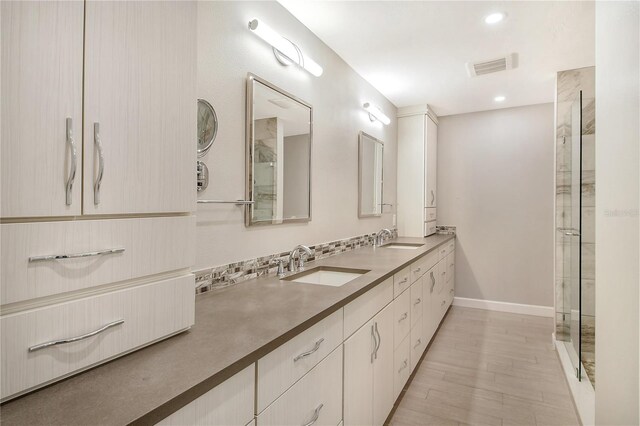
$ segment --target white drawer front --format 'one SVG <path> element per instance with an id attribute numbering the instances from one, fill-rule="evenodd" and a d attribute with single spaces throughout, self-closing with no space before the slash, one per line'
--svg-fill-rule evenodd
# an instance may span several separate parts
<path id="1" fill-rule="evenodd" d="M 394 384 L 393 382 L 395 400 L 399 396 L 411 373 L 410 356 L 410 338 L 408 335 L 394 351 Z"/>
<path id="2" fill-rule="evenodd" d="M 425 221 L 428 222 L 432 221 L 436 221 L 437 217 L 436 212 L 436 208 L 428 207 L 426 208 L 425 209 Z"/>
<path id="3" fill-rule="evenodd" d="M 411 283 L 412 283 L 418 280 L 425 273 L 427 269 L 426 264 L 426 256 L 421 258 L 415 262 L 411 265 Z"/>
<path id="4" fill-rule="evenodd" d="M 423 331 L 423 325 L 422 321 L 418 321 L 412 328 L 410 334 L 410 357 L 411 373 L 416 368 L 417 364 L 421 357 L 426 347 L 425 338 Z"/>
<path id="5" fill-rule="evenodd" d="M 451 253 L 447 255 L 446 259 L 445 259 L 447 267 L 447 281 L 451 281 L 452 278 L 454 274 L 455 268 L 455 252 L 451 252 Z"/>
<path id="6" fill-rule="evenodd" d="M 258 361 L 258 371 L 257 412 L 260 413 L 264 409 L 287 389 L 303 376 L 338 346 L 343 343 L 343 310 L 340 309 L 265 356 Z"/>
<path id="7" fill-rule="evenodd" d="M 168 426 L 177 426 L 188 425 L 197 426 L 220 425 L 238 425 L 253 424 L 253 415 L 255 383 L 255 365 L 252 364 L 187 405 L 161 421 L 157 425 Z"/>
<path id="8" fill-rule="evenodd" d="M 447 282 L 447 277 L 448 265 L 445 258 L 438 263 L 437 268 L 437 275 L 438 273 L 437 282 L 437 293 L 442 294 L 444 288 Z"/>
<path id="9" fill-rule="evenodd" d="M 411 324 L 410 312 L 411 310 L 410 305 L 411 291 L 406 291 L 393 301 L 394 321 L 394 347 L 397 347 L 400 343 L 409 333 Z"/>
<path id="10" fill-rule="evenodd" d="M 408 288 L 411 283 L 410 282 L 411 271 L 411 267 L 407 267 L 400 271 L 396 273 L 393 278 L 394 284 L 394 297 L 398 297 L 402 292 Z"/>
<path id="11" fill-rule="evenodd" d="M 423 281 L 419 280 L 412 285 L 410 289 L 411 303 L 411 310 L 410 314 L 411 322 L 412 326 L 421 319 L 422 315 L 423 299 L 424 301 L 422 290 L 422 282 Z"/>
<path id="12" fill-rule="evenodd" d="M 179 269 L 190 268 L 195 262 L 195 216 L 71 221 L 7 224 L 1 224 L 0 248 L 2 252 L 0 275 L 2 305 L 96 286 Z M 111 249 L 125 249 L 120 252 L 83 257 L 54 260 L 28 260 L 32 257 L 54 255 L 74 255 L 99 252 Z"/>
<path id="13" fill-rule="evenodd" d="M 445 245 L 442 245 L 437 248 L 439 255 L 439 260 L 441 260 L 445 258 L 447 254 L 447 244 L 443 244 Z"/>
<path id="14" fill-rule="evenodd" d="M 429 236 L 430 235 L 435 234 L 436 230 L 436 222 L 435 220 L 433 221 L 425 222 L 425 236 Z"/>
<path id="15" fill-rule="evenodd" d="M 257 416 L 257 426 L 305 425 L 311 423 L 318 416 L 313 426 L 336 426 L 342 419 L 342 376 L 343 346 L 341 345 L 326 358 L 272 404 Z"/>
<path id="16" fill-rule="evenodd" d="M 1 371 L 1 398 L 5 398 L 105 360 L 191 326 L 194 322 L 195 277 L 191 274 L 180 277 L 50 306 L 5 316 L 0 319 L 2 364 Z M 80 336 L 120 320 L 125 321 L 86 339 L 30 351 L 29 348 L 48 342 Z"/>
<path id="17" fill-rule="evenodd" d="M 455 239 L 453 239 L 446 244 L 446 254 L 448 254 L 452 253 L 455 249 Z"/>
<path id="18" fill-rule="evenodd" d="M 393 277 L 391 277 L 371 289 L 348 304 L 344 308 L 344 338 L 345 340 L 359 328 L 363 325 L 393 300 Z"/>

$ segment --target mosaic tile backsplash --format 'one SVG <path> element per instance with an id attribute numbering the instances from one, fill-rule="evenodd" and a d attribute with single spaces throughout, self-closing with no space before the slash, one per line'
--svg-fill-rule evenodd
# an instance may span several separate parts
<path id="1" fill-rule="evenodd" d="M 276 272 L 277 268 L 276 261 L 280 259 L 288 260 L 289 252 L 282 252 L 261 257 L 219 266 L 206 270 L 196 271 L 196 293 L 198 294 L 232 285 L 261 276 Z M 375 233 L 372 233 L 335 241 L 309 246 L 314 254 L 308 258 L 307 262 L 325 258 L 362 247 L 373 245 Z M 392 238 L 398 237 L 397 228 L 392 228 Z"/>

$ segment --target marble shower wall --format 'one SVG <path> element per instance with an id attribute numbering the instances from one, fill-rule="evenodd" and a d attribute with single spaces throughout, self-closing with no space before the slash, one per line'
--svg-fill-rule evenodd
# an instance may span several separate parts
<path id="1" fill-rule="evenodd" d="M 581 296 L 582 300 L 581 309 L 583 337 L 582 341 L 583 363 L 592 382 L 594 382 L 593 371 L 588 371 L 593 363 L 595 311 L 595 173 L 595 66 L 572 70 L 562 71 L 557 74 L 556 121 L 556 228 L 577 228 L 572 222 L 572 190 L 571 183 L 572 169 L 572 107 L 582 89 L 582 176 L 581 180 L 582 216 L 581 262 L 582 266 Z M 567 237 L 561 232 L 556 232 L 556 332 L 559 340 L 568 339 L 570 334 L 577 334 L 576 305 L 571 306 L 570 301 L 579 299 L 571 291 L 570 281 L 571 273 L 571 243 L 576 244 L 575 237 Z M 573 327 L 563 320 L 571 318 L 572 310 L 575 323 Z M 575 245 L 572 249 L 577 252 Z"/>

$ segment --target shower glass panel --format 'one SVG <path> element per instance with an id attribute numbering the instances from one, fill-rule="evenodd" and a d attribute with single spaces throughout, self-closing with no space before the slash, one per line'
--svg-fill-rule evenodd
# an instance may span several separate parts
<path id="1" fill-rule="evenodd" d="M 565 199 L 566 204 L 564 209 L 565 215 L 564 227 L 561 231 L 563 236 L 563 262 L 565 266 L 564 293 L 564 314 L 565 330 L 569 330 L 565 344 L 570 357 L 578 379 L 581 380 L 582 376 L 581 355 L 581 282 L 582 262 L 581 247 L 582 212 L 582 92 L 581 90 L 571 107 L 571 127 L 570 136 L 565 139 L 565 144 L 570 143 L 565 151 L 570 169 L 568 187 L 569 191 Z"/>

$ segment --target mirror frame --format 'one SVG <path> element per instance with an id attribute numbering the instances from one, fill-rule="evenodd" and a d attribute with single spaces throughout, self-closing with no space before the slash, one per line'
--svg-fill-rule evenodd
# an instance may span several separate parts
<path id="1" fill-rule="evenodd" d="M 362 218 L 381 217 L 382 215 L 384 196 L 384 142 L 370 135 L 363 131 L 360 131 L 358 137 L 358 218 Z M 381 198 L 380 213 L 366 214 L 362 214 L 362 175 L 363 163 L 362 165 L 363 157 L 362 153 L 363 145 L 363 137 L 367 137 L 382 146 L 383 160 L 383 164 L 381 178 Z"/>
<path id="2" fill-rule="evenodd" d="M 304 223 L 312 221 L 312 171 L 313 135 L 313 109 L 312 105 L 290 93 L 263 79 L 252 73 L 247 73 L 246 88 L 245 149 L 245 200 L 255 201 L 253 197 L 253 152 L 252 147 L 253 143 L 254 127 L 253 99 L 254 91 L 254 82 L 257 82 L 297 102 L 303 106 L 309 108 L 310 114 L 309 130 L 310 128 L 309 139 L 309 214 L 306 218 L 287 219 L 267 221 L 252 221 L 253 204 L 246 205 L 245 212 L 245 227 L 272 225 L 276 225 L 288 223 Z"/>

